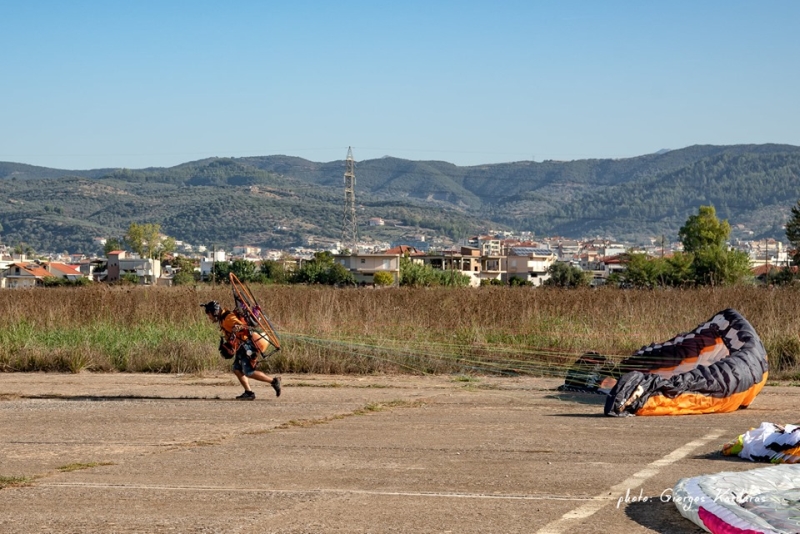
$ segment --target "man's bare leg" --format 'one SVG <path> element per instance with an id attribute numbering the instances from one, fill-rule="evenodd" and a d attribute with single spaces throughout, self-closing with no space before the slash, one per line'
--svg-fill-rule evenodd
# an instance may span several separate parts
<path id="1" fill-rule="evenodd" d="M 254 371 L 249 377 L 270 384 L 275 391 L 278 398 L 281 394 L 281 383 L 279 377 L 271 377 L 260 371 Z M 239 381 L 246 391 L 251 391 L 249 383 L 248 377 L 238 370 L 234 370 L 234 373 L 237 377 Z"/>
<path id="2" fill-rule="evenodd" d="M 249 383 L 248 377 L 244 375 L 241 371 L 237 370 L 233 370 L 234 373 L 242 386 L 244 387 L 245 391 L 251 391 L 251 389 Z"/>

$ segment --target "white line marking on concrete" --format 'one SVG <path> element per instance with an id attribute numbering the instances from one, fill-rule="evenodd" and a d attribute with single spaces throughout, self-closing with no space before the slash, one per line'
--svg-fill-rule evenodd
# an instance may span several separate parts
<path id="1" fill-rule="evenodd" d="M 597 495 L 581 506 L 564 514 L 561 518 L 550 523 L 538 530 L 536 534 L 560 534 L 567 530 L 576 530 L 575 522 L 586 519 L 610 503 L 619 498 L 619 495 L 637 488 L 648 479 L 659 473 L 661 469 L 678 461 L 686 456 L 694 450 L 723 435 L 723 430 L 715 430 L 701 438 L 690 442 L 661 458 L 649 464 L 643 469 L 637 472 L 624 481 L 609 488 L 610 491 Z"/>
<path id="2" fill-rule="evenodd" d="M 533 501 L 542 500 L 584 501 L 589 501 L 593 497 L 585 496 L 546 494 L 536 495 L 514 494 L 491 494 L 444 492 L 415 492 L 345 489 L 321 489 L 293 490 L 262 488 L 248 488 L 205 486 L 176 486 L 141 484 L 119 484 L 85 483 L 36 483 L 38 487 L 60 488 L 71 487 L 104 489 L 131 490 L 230 492 L 293 494 L 345 494 L 391 496 L 431 497 L 444 498 L 490 499 L 507 500 L 529 500 Z"/>

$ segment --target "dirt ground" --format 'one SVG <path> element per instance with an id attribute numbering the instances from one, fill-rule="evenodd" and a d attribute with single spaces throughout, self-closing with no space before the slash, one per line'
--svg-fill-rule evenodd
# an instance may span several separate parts
<path id="1" fill-rule="evenodd" d="M 263 383 L 253 385 L 258 397 L 253 403 L 232 400 L 241 391 L 233 375 L 207 376 L 123 374 L 26 374 L 0 373 L 0 477 L 26 477 L 29 484 L 0 488 L 0 533 L 226 532 L 239 533 L 401 533 L 406 532 L 499 533 L 696 533 L 702 531 L 681 516 L 672 502 L 664 502 L 679 478 L 709 473 L 754 469 L 760 465 L 717 455 L 721 444 L 763 421 L 796 422 L 800 387 L 767 386 L 749 409 L 726 415 L 610 418 L 602 415 L 602 396 L 558 393 L 558 379 L 484 377 L 467 381 L 452 377 L 285 375 L 280 399 Z"/>

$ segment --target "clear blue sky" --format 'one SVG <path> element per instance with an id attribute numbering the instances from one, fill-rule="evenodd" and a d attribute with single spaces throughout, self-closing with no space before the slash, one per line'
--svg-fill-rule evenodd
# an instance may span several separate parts
<path id="1" fill-rule="evenodd" d="M 357 161 L 389 155 L 414 160 L 445 160 L 460 165 L 546 159 L 622 158 L 698 144 L 783 143 L 800 146 L 800 2 L 794 0 L 544 1 L 307 1 L 121 1 L 0 1 L 0 160 L 67 169 L 169 166 L 210 156 L 231 157 L 284 154 L 322 162 L 344 159 L 350 145 Z"/>

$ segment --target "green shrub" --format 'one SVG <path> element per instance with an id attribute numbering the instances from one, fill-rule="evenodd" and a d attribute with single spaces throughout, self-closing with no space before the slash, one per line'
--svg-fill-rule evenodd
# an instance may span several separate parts
<path id="1" fill-rule="evenodd" d="M 373 274 L 373 283 L 377 286 L 390 286 L 394 284 L 394 278 L 392 274 L 386 271 L 379 271 Z"/>
<path id="2" fill-rule="evenodd" d="M 770 369 L 777 373 L 781 373 L 789 371 L 797 371 L 800 364 L 800 339 L 792 336 L 782 336 L 765 344 L 769 357 Z"/>

